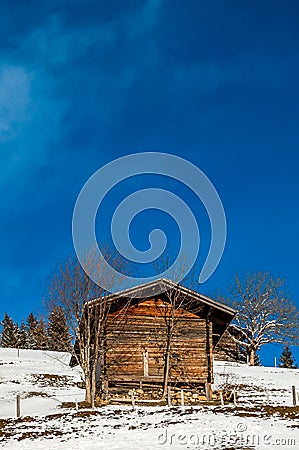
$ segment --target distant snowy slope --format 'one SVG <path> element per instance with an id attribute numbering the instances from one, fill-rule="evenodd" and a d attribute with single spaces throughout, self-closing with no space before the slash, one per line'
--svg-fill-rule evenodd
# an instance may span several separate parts
<path id="1" fill-rule="evenodd" d="M 251 367 L 244 364 L 216 361 L 214 363 L 214 375 L 215 380 L 214 387 L 216 389 L 229 385 L 237 387 L 239 401 L 243 403 L 257 403 L 279 405 L 292 406 L 292 386 L 294 385 L 299 394 L 299 369 L 284 369 L 280 368 L 256 366 Z"/>
<path id="2" fill-rule="evenodd" d="M 33 415 L 44 414 L 53 412 L 62 401 L 71 401 L 77 398 L 80 402 L 84 397 L 84 391 L 76 386 L 76 382 L 81 380 L 79 369 L 71 369 L 68 364 L 71 356 L 67 353 L 33 350 L 20 350 L 18 355 L 18 349 L 12 349 L 0 348 L 0 417 L 11 417 L 15 416 L 15 409 L 16 395 L 21 394 L 21 410 L 22 415 Z"/>

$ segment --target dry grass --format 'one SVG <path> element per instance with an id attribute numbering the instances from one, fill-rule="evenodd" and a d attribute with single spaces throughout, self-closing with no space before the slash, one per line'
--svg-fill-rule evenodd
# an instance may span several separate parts
<path id="1" fill-rule="evenodd" d="M 32 374 L 31 377 L 32 378 L 34 383 L 38 383 L 41 387 L 60 387 L 71 386 L 75 386 L 76 384 L 71 376 L 62 375 L 50 374 Z"/>
<path id="2" fill-rule="evenodd" d="M 234 407 L 230 406 L 213 408 L 212 411 L 216 414 L 221 412 L 222 413 L 226 412 L 230 414 L 236 415 L 240 417 L 273 417 L 275 416 L 283 419 L 294 420 L 299 420 L 299 406 L 293 407 L 286 406 L 282 406 L 258 405 L 260 406 L 248 407 Z"/>

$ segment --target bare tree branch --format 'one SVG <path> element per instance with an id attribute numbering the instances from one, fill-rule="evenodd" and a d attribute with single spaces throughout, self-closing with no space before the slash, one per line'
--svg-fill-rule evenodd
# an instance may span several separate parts
<path id="1" fill-rule="evenodd" d="M 234 325 L 241 335 L 239 339 L 235 336 L 231 335 L 232 339 L 246 347 L 250 364 L 254 365 L 255 356 L 257 351 L 266 343 L 281 343 L 298 344 L 299 340 L 299 313 L 294 302 L 285 287 L 285 279 L 275 277 L 268 272 L 259 272 L 255 273 L 251 273 L 243 277 L 236 275 L 234 282 L 228 289 L 228 295 L 224 297 L 220 296 L 220 301 L 224 301 L 238 311 Z"/>

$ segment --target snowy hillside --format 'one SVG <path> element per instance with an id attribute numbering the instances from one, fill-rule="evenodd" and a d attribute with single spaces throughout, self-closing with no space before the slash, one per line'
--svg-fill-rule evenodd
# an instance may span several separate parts
<path id="1" fill-rule="evenodd" d="M 68 365 L 70 355 L 63 353 L 40 351 L 20 350 L 19 358 L 16 349 L 0 349 L 0 448 L 11 449 L 93 449 L 118 449 L 127 450 L 161 448 L 218 449 L 277 448 L 299 448 L 299 408 L 292 408 L 292 399 L 291 386 L 295 385 L 299 392 L 299 370 L 294 370 L 244 366 L 238 364 L 215 362 L 215 379 L 214 388 L 235 388 L 238 396 L 238 406 L 230 405 L 225 406 L 163 407 L 137 407 L 133 411 L 131 406 L 106 406 L 93 411 L 62 408 L 62 402 L 79 401 L 84 400 L 84 390 L 77 388 L 77 381 L 81 381 L 80 369 L 71 369 Z M 16 394 L 21 394 L 21 419 L 15 419 L 15 402 Z"/>
<path id="2" fill-rule="evenodd" d="M 79 401 L 84 399 L 84 391 L 76 387 L 76 382 L 81 381 L 79 370 L 72 370 L 68 365 L 70 358 L 69 354 L 65 353 L 35 350 L 19 350 L 19 358 L 17 349 L 6 349 L 0 348 L 0 417 L 13 417 L 15 414 L 15 404 L 16 394 L 21 394 L 22 415 L 34 415 L 55 412 L 59 406 L 63 401 L 74 401 L 75 397 Z"/>
<path id="3" fill-rule="evenodd" d="M 239 402 L 243 404 L 263 404 L 292 406 L 292 386 L 295 385 L 299 394 L 299 369 L 285 369 L 270 367 L 250 367 L 243 364 L 215 361 L 214 364 L 214 375 L 215 379 L 214 388 L 219 389 L 229 385 L 236 388 Z M 299 397 L 297 402 L 299 405 Z"/>

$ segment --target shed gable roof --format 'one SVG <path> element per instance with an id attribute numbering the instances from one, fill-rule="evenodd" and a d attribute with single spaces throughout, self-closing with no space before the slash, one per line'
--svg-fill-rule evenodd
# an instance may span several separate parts
<path id="1" fill-rule="evenodd" d="M 177 290 L 184 295 L 189 296 L 199 301 L 203 304 L 207 306 L 211 307 L 217 310 L 222 311 L 234 317 L 237 312 L 232 308 L 195 291 L 183 286 L 168 279 L 161 278 L 150 282 L 139 285 L 135 287 L 131 288 L 112 294 L 105 296 L 106 300 L 116 300 L 119 298 L 125 298 L 142 299 L 152 297 L 160 293 L 169 291 L 173 289 Z M 102 300 L 100 299 L 95 299 L 89 302 L 90 305 L 95 302 Z"/>
<path id="2" fill-rule="evenodd" d="M 190 301 L 186 302 L 186 306 L 185 309 L 182 303 L 181 307 L 193 314 L 198 315 L 199 305 L 201 309 L 201 314 L 208 316 L 213 323 L 213 341 L 215 346 L 233 319 L 237 312 L 232 308 L 197 292 L 165 278 L 161 278 L 150 282 L 106 296 L 105 299 L 113 302 L 113 310 L 115 311 L 122 308 L 122 304 L 121 299 L 131 298 L 131 305 L 137 304 L 147 299 L 159 296 L 167 298 L 166 294 L 173 291 L 187 299 L 192 300 L 193 307 L 192 309 Z M 91 306 L 95 303 L 102 300 L 101 298 L 92 300 L 89 304 Z"/>

